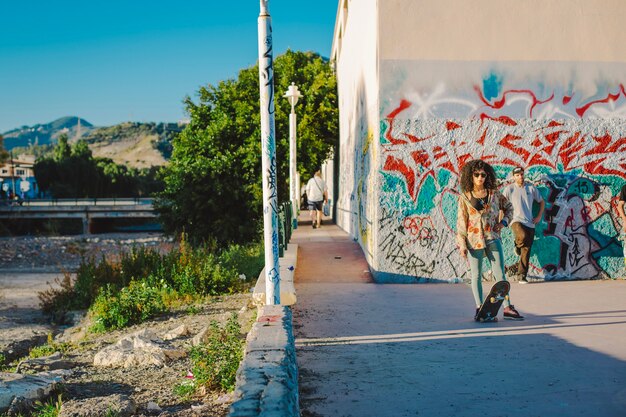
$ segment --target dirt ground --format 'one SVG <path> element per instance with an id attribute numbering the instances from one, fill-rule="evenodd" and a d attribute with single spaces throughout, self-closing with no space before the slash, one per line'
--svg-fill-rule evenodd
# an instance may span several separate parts
<path id="1" fill-rule="evenodd" d="M 23 268 L 8 268 L 0 263 L 0 351 L 8 361 L 24 357 L 32 346 L 45 343 L 49 333 L 65 340 L 72 340 L 71 347 L 63 356 L 70 364 L 71 374 L 63 384 L 63 402 L 120 394 L 128 395 L 139 407 L 137 416 L 151 415 L 147 408 L 149 402 L 154 402 L 161 408 L 161 412 L 151 413 L 163 416 L 225 416 L 232 400 L 229 394 L 209 392 L 186 401 L 174 393 L 174 387 L 183 382 L 191 367 L 190 360 L 186 358 L 170 361 L 166 367 L 117 368 L 93 367 L 93 358 L 98 351 L 125 336 L 144 329 L 150 329 L 160 336 L 184 323 L 190 330 L 190 336 L 180 338 L 170 342 L 175 349 L 188 350 L 191 345 L 191 338 L 212 321 L 224 322 L 234 312 L 239 314 L 239 321 L 245 331 L 249 329 L 254 316 L 250 294 L 236 294 L 214 298 L 201 305 L 196 304 L 193 309 L 184 308 L 140 325 L 102 335 L 86 334 L 82 331 L 86 325 L 86 320 L 70 328 L 60 328 L 49 325 L 39 309 L 38 292 L 47 289 L 55 277 L 61 277 L 61 272 L 38 272 L 47 268 L 46 262 L 38 263 L 31 258 Z M 133 243 L 133 239 L 126 236 L 109 237 L 99 239 L 95 244 L 82 241 L 83 250 L 98 255 L 98 242 L 103 247 L 102 252 L 106 255 L 111 247 L 128 249 Z M 63 258 L 62 246 L 67 249 L 68 245 L 54 245 L 55 242 L 45 242 L 45 238 L 37 238 L 40 245 L 58 246 L 59 254 L 56 260 Z M 44 261 L 56 258 L 53 252 L 40 259 Z M 72 258 L 69 266 L 75 265 L 76 260 Z M 3 249 L 0 241 L 0 256 Z"/>

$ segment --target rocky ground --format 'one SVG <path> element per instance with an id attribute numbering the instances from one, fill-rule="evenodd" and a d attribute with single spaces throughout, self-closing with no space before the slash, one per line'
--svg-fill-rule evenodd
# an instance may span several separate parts
<path id="1" fill-rule="evenodd" d="M 69 347 L 60 360 L 52 360 L 40 367 L 23 364 L 19 373 L 60 368 L 64 376 L 62 387 L 63 409 L 61 416 L 104 415 L 98 406 L 108 402 L 131 404 L 126 411 L 115 415 L 146 416 L 150 415 L 173 416 L 225 416 L 232 400 L 229 394 L 210 392 L 186 399 L 174 393 L 175 386 L 185 381 L 191 365 L 186 353 L 211 321 L 223 322 L 234 312 L 239 314 L 239 320 L 244 332 L 250 328 L 255 312 L 250 303 L 250 294 L 239 294 L 217 297 L 192 307 L 186 307 L 148 322 L 130 328 L 97 336 L 84 331 L 89 322 L 78 313 L 75 326 L 67 328 L 51 327 L 38 309 L 37 293 L 47 287 L 59 273 L 41 271 L 58 271 L 75 269 L 82 255 L 97 256 L 116 256 L 120 250 L 128 250 L 133 245 L 153 246 L 164 251 L 171 249 L 173 243 L 160 235 L 109 235 L 97 237 L 58 237 L 50 238 L 32 237 L 0 239 L 0 352 L 9 360 L 25 356 L 31 346 L 44 343 L 48 334 L 53 334 L 57 342 L 67 342 Z M 94 358 L 99 351 L 136 332 L 143 333 L 150 332 L 156 336 L 156 343 L 167 348 L 171 353 L 161 365 L 108 366 L 94 366 Z M 165 335 L 173 330 L 185 328 L 184 332 L 171 340 Z"/>
<path id="2" fill-rule="evenodd" d="M 72 271 L 76 269 L 83 257 L 92 257 L 99 258 L 103 256 L 109 258 L 118 256 L 121 251 L 127 251 L 133 247 L 150 247 L 158 250 L 163 253 L 171 250 L 174 245 L 171 239 L 157 233 L 138 233 L 131 234 L 82 235 L 47 237 L 30 236 L 0 237 L 0 272 L 47 272 Z"/>

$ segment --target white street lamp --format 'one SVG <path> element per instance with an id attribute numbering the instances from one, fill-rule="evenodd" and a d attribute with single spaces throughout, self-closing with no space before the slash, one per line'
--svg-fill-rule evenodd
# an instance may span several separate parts
<path id="1" fill-rule="evenodd" d="M 296 146 L 296 127 L 297 121 L 294 108 L 297 103 L 299 98 L 302 96 L 298 89 L 298 87 L 292 82 L 284 96 L 287 98 L 291 106 L 291 112 L 289 116 L 289 127 L 290 131 L 289 138 L 290 151 L 289 170 L 290 198 L 292 202 L 293 214 L 292 220 L 293 228 L 297 228 L 297 215 L 299 207 L 299 195 L 296 182 L 297 173 Z"/>

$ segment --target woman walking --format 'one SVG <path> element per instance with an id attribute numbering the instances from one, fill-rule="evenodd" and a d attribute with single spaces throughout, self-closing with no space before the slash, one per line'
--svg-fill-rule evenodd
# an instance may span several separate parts
<path id="1" fill-rule="evenodd" d="M 473 160 L 466 163 L 461 170 L 460 180 L 461 186 L 461 192 L 459 197 L 457 217 L 457 241 L 462 257 L 469 261 L 472 292 L 477 306 L 476 314 L 483 301 L 482 281 L 482 264 L 485 257 L 489 259 L 493 273 L 497 281 L 506 280 L 504 272 L 504 262 L 500 234 L 502 228 L 508 226 L 513 214 L 512 204 L 496 189 L 496 177 L 493 168 L 487 163 L 481 160 Z M 505 302 L 504 319 L 523 320 L 523 318 L 507 298 Z M 500 211 L 505 214 L 500 221 Z"/>

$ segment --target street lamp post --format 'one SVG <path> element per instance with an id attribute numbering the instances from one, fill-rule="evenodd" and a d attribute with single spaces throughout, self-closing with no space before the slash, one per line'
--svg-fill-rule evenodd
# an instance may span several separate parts
<path id="1" fill-rule="evenodd" d="M 296 85 L 292 82 L 284 96 L 287 98 L 291 106 L 291 112 L 289 116 L 289 142 L 290 148 L 289 171 L 290 197 L 292 204 L 293 211 L 292 224 L 294 229 L 297 228 L 297 212 L 299 207 L 298 200 L 299 202 L 296 176 L 297 178 L 296 137 L 296 133 L 297 117 L 294 109 L 301 95 Z"/>
<path id="2" fill-rule="evenodd" d="M 276 166 L 275 118 L 273 53 L 271 19 L 268 5 L 270 0 L 260 0 L 260 14 L 258 18 L 259 85 L 260 89 L 260 106 L 262 157 L 263 211 L 264 229 L 265 273 L 266 305 L 280 305 L 280 280 L 278 239 L 278 212 Z"/>

